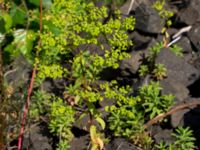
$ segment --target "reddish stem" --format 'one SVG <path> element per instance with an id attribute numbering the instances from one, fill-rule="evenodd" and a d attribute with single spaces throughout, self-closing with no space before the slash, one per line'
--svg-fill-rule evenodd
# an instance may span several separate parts
<path id="1" fill-rule="evenodd" d="M 20 133 L 18 139 L 18 150 L 19 150 L 21 149 L 22 141 L 23 136 L 25 127 L 26 118 L 27 116 L 30 103 L 30 99 L 33 87 L 33 85 L 35 77 L 36 71 L 36 67 L 35 67 L 32 73 L 32 75 L 29 88 L 28 90 L 28 94 L 26 104 L 24 110 L 23 117 L 21 125 Z"/>
<path id="2" fill-rule="evenodd" d="M 151 126 L 152 125 L 157 123 L 158 121 L 163 119 L 175 113 L 184 109 L 198 105 L 200 105 L 200 99 L 195 99 L 197 100 L 192 100 L 186 103 L 180 104 L 174 107 L 167 112 L 159 115 L 147 122 L 144 126 L 145 129 Z"/>
<path id="3" fill-rule="evenodd" d="M 20 133 L 18 139 L 18 148 L 16 149 L 21 150 L 22 144 L 22 140 L 25 128 L 25 125 L 28 112 L 30 103 L 30 99 L 33 87 L 33 85 L 36 73 L 37 68 L 37 64 L 35 64 L 35 66 L 33 70 L 31 79 L 30 84 L 28 89 L 28 93 L 26 103 L 24 110 L 23 117 L 22 119 Z M 40 0 L 40 33 L 42 33 L 42 23 L 43 25 L 42 20 L 42 0 Z M 38 47 L 41 47 L 41 39 L 39 39 L 38 43 Z M 38 57 L 39 53 L 38 54 L 38 49 L 36 52 L 36 57 Z"/>

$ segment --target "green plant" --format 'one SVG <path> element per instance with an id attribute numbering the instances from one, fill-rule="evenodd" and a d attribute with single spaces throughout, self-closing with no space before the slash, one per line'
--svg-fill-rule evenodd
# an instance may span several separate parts
<path id="1" fill-rule="evenodd" d="M 165 26 L 162 30 L 162 32 L 165 36 L 165 38 L 169 38 L 169 33 L 168 35 L 167 28 L 168 28 L 172 25 L 172 21 L 170 19 L 174 14 L 174 13 L 170 11 L 165 9 L 165 7 L 166 1 L 164 0 L 158 0 L 151 6 L 157 11 L 158 11 L 159 14 L 162 19 L 163 17 L 166 21 Z M 166 40 L 168 39 L 163 39 Z M 164 42 L 166 42 L 165 40 Z"/>
<path id="2" fill-rule="evenodd" d="M 40 116 L 45 115 L 45 113 L 49 112 L 50 103 L 51 95 L 48 93 L 44 91 L 40 90 L 35 90 L 37 91 L 34 91 L 32 98 L 32 100 L 29 112 L 30 112 L 30 116 L 32 120 L 38 121 L 40 120 Z"/>
<path id="3" fill-rule="evenodd" d="M 130 137 L 131 142 L 132 142 L 139 147 L 145 150 L 147 150 L 152 149 L 153 139 L 150 137 L 148 133 L 143 131 L 144 132 L 139 132 L 135 134 Z"/>
<path id="4" fill-rule="evenodd" d="M 164 47 L 164 43 L 162 42 L 156 42 L 158 43 L 154 43 L 156 44 L 152 46 L 149 50 L 149 54 L 148 58 L 147 58 L 149 62 L 154 62 L 155 60 L 155 59 L 160 52 L 163 47 Z"/>
<path id="5" fill-rule="evenodd" d="M 172 133 L 172 135 L 175 139 L 176 140 L 172 143 L 168 145 L 169 144 L 167 144 L 163 141 L 162 140 L 159 144 L 155 145 L 156 149 L 161 150 L 175 150 L 173 149 L 180 150 L 192 150 L 196 149 L 195 144 L 194 145 L 195 138 L 193 137 L 192 130 L 191 131 L 189 127 L 184 128 L 182 127 L 178 127 L 175 131 L 175 133 Z"/>
<path id="6" fill-rule="evenodd" d="M 32 64 L 33 64 L 34 59 L 35 55 L 34 50 L 33 50 L 35 46 L 36 40 L 38 40 L 38 35 L 39 25 L 38 27 L 39 21 L 39 11 L 40 1 L 28 0 L 27 1 L 23 0 L 19 1 L 6 0 L 2 2 L 0 13 L 0 20 L 1 24 L 0 33 L 0 44 L 4 44 L 4 53 L 6 53 L 6 56 L 10 56 L 7 58 L 3 58 L 5 59 L 12 58 L 11 60 L 20 55 L 24 55 L 27 60 Z M 50 8 L 51 4 L 52 4 L 51 0 L 44 0 L 42 4 L 43 4 L 43 12 Z"/>
<path id="7" fill-rule="evenodd" d="M 176 44 L 172 45 L 171 47 L 169 47 L 171 51 L 177 55 L 177 56 L 182 57 L 183 57 L 183 55 L 182 48 Z"/>
<path id="8" fill-rule="evenodd" d="M 164 65 L 165 64 L 161 64 L 157 63 L 159 64 L 155 64 L 155 67 L 152 72 L 154 78 L 158 80 L 161 80 L 167 76 L 167 72 L 166 74 L 167 70 Z"/>
<path id="9" fill-rule="evenodd" d="M 116 101 L 116 105 L 108 106 L 105 108 L 107 112 L 111 113 L 110 117 L 108 118 L 109 126 L 110 130 L 113 131 L 115 136 L 118 136 L 129 137 L 135 133 L 139 133 L 143 131 L 144 118 L 143 114 L 144 113 L 139 110 L 139 107 L 136 107 L 137 102 L 137 98 L 128 95 L 131 90 L 132 89 L 128 86 L 124 87 L 118 87 L 118 86 L 116 81 L 112 81 L 111 83 L 104 84 L 103 87 L 105 90 L 104 94 L 106 98 L 111 99 L 115 99 Z"/>
<path id="10" fill-rule="evenodd" d="M 145 58 L 144 56 L 144 63 L 140 65 L 139 70 L 138 69 L 139 76 L 143 77 L 147 75 L 148 74 L 152 75 L 150 76 L 157 80 L 161 80 L 167 76 L 167 70 L 164 65 L 164 64 L 155 63 L 155 60 L 157 56 L 164 47 L 164 43 L 162 42 L 158 42 L 147 51 L 149 52 L 148 54 Z M 169 50 L 173 52 L 176 55 L 181 57 L 182 56 L 183 56 L 182 50 L 179 46 L 175 45 L 174 45 L 170 47 L 169 46 Z"/>
<path id="11" fill-rule="evenodd" d="M 139 76 L 142 76 L 140 77 L 147 75 L 149 73 L 149 69 L 147 65 L 142 65 L 144 64 L 140 65 L 140 67 L 138 71 L 139 72 Z"/>
<path id="12" fill-rule="evenodd" d="M 106 111 L 110 112 L 110 116 L 108 119 L 109 125 L 109 129 L 113 132 L 115 136 L 122 136 L 131 139 L 136 142 L 138 142 L 134 144 L 140 145 L 142 148 L 147 147 L 147 149 L 151 147 L 152 141 L 150 137 L 145 133 L 143 124 L 144 125 L 145 121 L 151 119 L 160 114 L 168 111 L 172 105 L 173 103 L 174 96 L 170 95 L 161 95 L 161 88 L 158 82 L 152 82 L 148 85 L 144 85 L 139 89 L 138 96 L 134 97 L 127 95 L 131 91 L 130 87 L 120 87 L 116 86 L 116 82 L 112 82 L 112 84 L 108 84 L 104 85 L 106 97 L 110 99 L 116 99 L 116 105 L 108 106 L 106 107 Z M 113 86 L 115 88 L 110 88 Z"/>
<path id="13" fill-rule="evenodd" d="M 157 0 L 153 5 L 152 7 L 159 12 L 159 15 L 163 18 L 169 18 L 173 16 L 173 12 L 166 10 L 165 7 L 166 1 L 164 0 Z"/>
<path id="14" fill-rule="evenodd" d="M 62 99 L 58 98 L 54 98 L 54 100 L 51 105 L 49 117 L 50 120 L 49 125 L 50 132 L 51 132 L 59 137 L 59 141 L 58 148 L 59 150 L 68 149 L 69 149 L 69 141 L 73 138 L 73 134 L 71 131 L 72 123 L 73 123 L 75 119 L 74 118 L 74 113 L 75 113 L 71 106 L 67 106 L 63 101 Z"/>
<path id="15" fill-rule="evenodd" d="M 161 141 L 159 144 L 155 145 L 155 148 L 158 150 L 173 150 L 173 148 L 172 144 L 167 145 L 164 141 Z"/>
<path id="16" fill-rule="evenodd" d="M 132 17 L 126 18 L 121 18 L 120 12 L 116 10 L 114 13 L 115 18 L 109 18 L 106 7 L 96 8 L 93 3 L 86 3 L 81 0 L 70 0 L 66 1 L 62 0 L 55 0 L 52 4 L 50 9 L 44 13 L 44 20 L 43 18 L 44 26 L 43 33 L 39 35 L 41 39 L 42 48 L 39 48 L 39 55 L 36 59 L 39 65 L 37 78 L 41 81 L 47 78 L 64 78 L 69 79 L 69 83 L 63 92 L 68 95 L 67 102 L 71 96 L 75 98 L 74 104 L 70 103 L 70 104 L 75 105 L 80 109 L 85 110 L 80 112 L 80 119 L 87 115 L 89 118 L 88 124 L 90 128 L 92 124 L 95 119 L 101 126 L 103 130 L 105 127 L 105 123 L 100 112 L 97 110 L 96 105 L 106 97 L 100 93 L 103 89 L 99 87 L 98 81 L 101 71 L 106 68 L 110 67 L 115 69 L 119 66 L 118 61 L 130 56 L 126 51 L 126 49 L 133 44 L 129 39 L 127 33 L 126 35 L 127 30 L 133 30 L 134 28 L 135 21 Z M 58 129 L 54 128 L 55 124 L 51 124 L 60 120 L 56 117 L 51 117 L 50 127 L 55 133 L 59 133 Z M 68 68 L 63 68 L 63 63 L 68 64 Z M 62 134 L 68 134 L 68 132 L 62 130 Z M 60 125 L 64 124 L 61 119 Z M 54 101 L 53 103 L 50 105 L 54 105 Z M 64 106 L 68 108 L 70 106 Z"/>
<path id="17" fill-rule="evenodd" d="M 135 143 L 147 149 L 151 147 L 152 140 L 144 130 L 143 126 L 146 121 L 158 114 L 168 110 L 172 101 L 172 96 L 168 95 L 160 96 L 160 86 L 156 83 L 150 83 L 150 86 L 140 88 L 138 97 L 129 96 L 132 91 L 131 87 L 127 86 L 121 86 L 115 81 L 104 81 L 103 83 L 99 81 L 101 73 L 104 69 L 110 68 L 117 69 L 119 66 L 118 61 L 131 56 L 126 51 L 132 43 L 127 34 L 127 30 L 134 30 L 135 19 L 131 17 L 122 17 L 119 11 L 114 9 L 110 16 L 106 7 L 97 7 L 92 3 L 86 3 L 82 0 L 53 0 L 55 1 L 47 0 L 43 1 L 43 19 L 42 17 L 43 30 L 39 32 L 39 14 L 38 7 L 40 6 L 39 1 L 29 0 L 23 0 L 19 2 L 13 1 L 9 1 L 8 11 L 4 11 L 0 10 L 1 14 L 0 21 L 2 25 L 0 28 L 0 44 L 4 44 L 5 47 L 4 52 L 9 55 L 12 59 L 23 54 L 32 65 L 38 64 L 37 73 L 37 78 L 38 84 L 33 87 L 40 89 L 34 93 L 32 107 L 30 112 L 35 121 L 39 120 L 41 115 L 48 117 L 48 126 L 50 130 L 55 136 L 59 137 L 59 141 L 57 145 L 57 149 L 69 149 L 69 142 L 73 137 L 71 128 L 76 119 L 80 119 L 85 116 L 89 116 L 88 122 L 91 140 L 93 149 L 100 148 L 102 150 L 104 138 L 94 125 L 94 119 L 98 122 L 104 131 L 106 124 L 101 113 L 97 108 L 98 104 L 103 100 L 112 99 L 116 100 L 116 105 L 109 106 L 105 108 L 110 114 L 108 121 L 109 127 L 115 136 L 123 136 L 139 142 Z M 157 55 L 163 46 L 163 42 L 150 49 L 150 54 L 147 59 L 150 65 L 144 66 L 141 72 L 142 75 L 149 73 L 160 78 L 164 75 L 163 67 L 155 64 L 154 62 Z M 65 85 L 65 90 L 58 91 L 66 95 L 64 100 L 57 96 L 52 96 L 55 94 L 42 92 L 40 86 L 43 80 L 51 78 L 52 80 L 60 78 L 64 79 L 67 83 Z M 7 35 L 13 38 L 9 42 Z M 111 1 L 115 4 L 122 0 L 117 1 Z M 35 45 L 39 38 L 40 40 L 39 44 Z M 77 118 L 74 117 L 76 112 Z"/>
<path id="18" fill-rule="evenodd" d="M 140 67 L 138 71 L 140 76 L 143 77 L 147 75 L 148 74 L 152 75 L 155 79 L 161 79 L 166 76 L 166 70 L 162 64 L 157 64 L 156 65 L 155 60 L 157 56 L 160 52 L 161 50 L 164 46 L 163 47 L 163 42 L 159 42 L 157 43 L 148 50 L 149 53 L 148 54 L 144 59 L 144 63 L 140 65 Z"/>
<path id="19" fill-rule="evenodd" d="M 194 145 L 195 137 L 194 139 L 192 131 L 188 126 L 187 128 L 179 127 L 175 130 L 176 132 L 177 133 L 173 133 L 172 136 L 176 139 L 174 143 L 174 146 L 179 150 L 186 150 L 184 149 L 190 150 L 194 150 L 195 148 L 195 143 Z"/>
<path id="20" fill-rule="evenodd" d="M 161 95 L 160 93 L 162 88 L 161 88 L 159 83 L 157 82 L 152 82 L 148 85 L 145 85 L 141 87 L 138 94 L 138 98 L 143 108 L 145 113 L 149 115 L 148 116 L 147 118 L 151 119 L 160 114 L 165 112 L 169 110 L 173 103 L 174 97 L 174 96 L 170 94 L 168 95 Z"/>
<path id="21" fill-rule="evenodd" d="M 69 148 L 69 142 L 66 140 L 62 140 L 58 142 L 60 143 L 57 144 L 56 150 L 68 150 Z"/>

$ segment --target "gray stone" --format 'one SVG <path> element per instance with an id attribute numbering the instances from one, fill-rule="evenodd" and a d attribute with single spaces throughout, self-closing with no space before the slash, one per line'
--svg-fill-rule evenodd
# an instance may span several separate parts
<path id="1" fill-rule="evenodd" d="M 149 45 L 153 40 L 153 38 L 148 36 L 145 36 L 140 34 L 136 31 L 132 32 L 130 35 L 129 33 L 129 38 L 132 40 L 134 44 L 131 48 L 132 52 L 134 49 L 135 51 L 139 50 L 143 50 L 147 49 Z"/>
<path id="2" fill-rule="evenodd" d="M 191 7 L 187 7 L 189 8 L 184 9 L 178 13 L 179 21 L 188 25 L 192 25 L 196 23 L 198 18 L 199 18 L 199 14 L 198 11 Z"/>
<path id="3" fill-rule="evenodd" d="M 194 9 L 198 12 L 198 18 L 196 18 L 198 22 L 199 20 L 200 22 L 200 1 L 198 0 L 190 0 L 190 6 L 188 6 Z"/>
<path id="4" fill-rule="evenodd" d="M 135 12 L 136 23 L 135 28 L 144 32 L 151 33 L 160 33 L 162 29 L 164 26 L 164 19 L 161 19 L 157 11 L 151 7 L 151 5 L 140 4 L 136 9 Z"/>
<path id="5" fill-rule="evenodd" d="M 23 141 L 22 149 L 37 150 L 53 150 L 52 146 L 50 144 L 50 139 L 48 139 L 48 133 L 44 133 L 48 131 L 45 131 L 38 126 L 37 126 L 33 128 L 32 128 L 30 132 L 30 133 L 25 135 Z"/>
<path id="6" fill-rule="evenodd" d="M 188 25 L 192 25 L 200 21 L 200 1 L 198 0 L 185 0 L 185 3 L 183 0 L 180 4 L 179 11 L 177 13 L 177 19 L 178 17 L 177 21 L 181 23 L 187 24 Z"/>
<path id="7" fill-rule="evenodd" d="M 90 142 L 90 138 L 89 134 L 82 136 L 73 138 L 71 142 L 70 143 L 70 150 L 85 150 L 89 148 Z"/>
<path id="8" fill-rule="evenodd" d="M 161 85 L 163 89 L 162 92 L 162 94 L 173 94 L 175 97 L 175 103 L 179 103 L 183 101 L 187 98 L 189 97 L 189 91 L 187 87 L 180 82 L 175 81 L 177 80 L 166 79 L 166 80 L 161 81 Z M 182 110 L 172 114 L 171 116 L 171 120 L 170 121 L 173 128 L 174 126 L 174 128 L 180 125 L 183 125 L 183 118 L 185 113 L 189 111 L 185 110 Z"/>
<path id="9" fill-rule="evenodd" d="M 200 57 L 196 59 L 195 59 L 193 63 L 196 69 L 197 68 L 199 71 L 200 69 Z"/>
<path id="10" fill-rule="evenodd" d="M 198 79 L 199 75 L 199 70 L 194 67 L 188 63 L 187 62 L 184 58 L 181 58 L 177 56 L 172 52 L 168 49 L 162 49 L 160 53 L 158 55 L 156 59 L 156 63 L 160 63 L 164 64 L 167 69 L 167 78 L 161 81 L 161 86 L 163 87 L 162 94 L 171 94 L 175 95 L 175 102 L 178 103 L 185 101 L 189 96 L 189 91 L 187 87 L 188 86 Z M 173 127 L 177 127 L 179 125 L 183 125 L 183 118 L 186 112 L 188 112 L 188 110 L 186 108 L 185 110 L 177 112 L 171 115 L 171 124 Z"/>
<path id="11" fill-rule="evenodd" d="M 190 40 L 194 46 L 198 51 L 199 53 L 200 51 L 200 23 L 199 23 L 195 25 L 194 25 L 188 34 L 188 36 Z"/>
<path id="12" fill-rule="evenodd" d="M 185 36 L 183 36 L 177 43 L 178 46 L 181 47 L 184 53 L 191 53 L 192 52 L 192 48 L 190 40 Z"/>
<path id="13" fill-rule="evenodd" d="M 5 72 L 4 77 L 5 79 L 15 90 L 25 85 L 29 79 L 31 73 L 31 69 L 32 67 L 27 61 L 24 57 L 24 56 L 21 55 L 19 56 L 15 59 L 14 60 L 11 64 L 10 66 L 12 66 L 12 69 L 9 68 L 9 70 Z"/>
<path id="14" fill-rule="evenodd" d="M 188 111 L 189 113 L 190 109 L 182 109 L 184 110 L 178 111 L 176 112 L 171 115 L 171 123 L 172 127 L 177 128 L 175 127 L 182 126 L 184 125 L 184 116 Z"/>
<path id="15" fill-rule="evenodd" d="M 199 75 L 199 70 L 198 70 L 193 66 L 186 61 L 184 60 L 186 59 L 177 56 L 172 52 L 168 49 L 162 49 L 160 53 L 158 55 L 156 59 L 156 63 L 160 63 L 164 64 L 167 69 L 167 78 L 164 80 L 169 81 L 170 81 L 174 84 L 178 83 L 178 82 L 186 86 L 190 85 L 191 84 L 197 79 L 198 79 Z"/>
<path id="16" fill-rule="evenodd" d="M 121 61 L 120 65 L 119 69 L 120 67 L 123 76 L 127 76 L 133 74 L 135 74 L 139 68 L 139 67 L 141 63 L 140 61 L 142 57 L 141 54 L 141 52 L 139 52 L 133 51 L 131 54 L 131 58 L 127 58 Z"/>
<path id="17" fill-rule="evenodd" d="M 171 137 L 172 130 L 168 130 L 167 129 L 163 130 L 159 130 L 161 131 L 156 133 L 158 134 L 154 135 L 155 141 L 157 143 L 161 143 L 159 142 L 164 141 L 168 144 L 169 144 L 173 142 L 172 135 Z"/>
<path id="18" fill-rule="evenodd" d="M 106 147 L 106 150 L 140 150 L 140 148 L 138 148 L 134 145 L 131 143 L 130 143 L 124 139 L 122 138 L 115 138 L 114 140 L 109 143 Z"/>
<path id="19" fill-rule="evenodd" d="M 134 0 L 134 2 L 132 6 L 131 11 L 137 9 L 135 8 L 139 7 L 140 4 L 143 3 L 146 5 L 151 5 L 152 4 L 152 0 L 147 0 L 149 1 L 145 0 Z M 122 14 L 127 14 L 129 8 L 132 0 L 128 0 L 122 5 L 124 6 L 120 7 L 120 12 L 121 10 Z"/>
<path id="20" fill-rule="evenodd" d="M 181 83 L 182 82 L 177 82 L 176 80 L 172 80 L 166 79 L 160 82 L 163 89 L 162 92 L 162 94 L 171 94 L 175 95 L 176 99 L 176 100 L 180 101 L 184 101 L 187 97 L 188 99 L 189 93 L 189 91 L 186 86 Z"/>

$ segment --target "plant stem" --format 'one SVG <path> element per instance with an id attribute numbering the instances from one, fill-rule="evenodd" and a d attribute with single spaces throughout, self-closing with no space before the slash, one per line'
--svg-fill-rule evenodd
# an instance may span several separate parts
<path id="1" fill-rule="evenodd" d="M 26 103 L 23 116 L 21 126 L 20 132 L 18 140 L 18 150 L 21 150 L 22 139 L 23 137 L 25 127 L 26 119 L 27 116 L 30 103 L 30 99 L 32 91 L 34 80 L 36 72 L 36 67 L 34 67 L 32 74 L 32 75 L 28 91 L 28 94 Z"/>
<path id="2" fill-rule="evenodd" d="M 20 133 L 18 139 L 18 148 L 16 149 L 21 150 L 22 140 L 24 132 L 26 120 L 29 108 L 30 103 L 30 99 L 33 87 L 33 85 L 36 73 L 37 67 L 37 61 L 36 63 L 33 70 L 31 79 L 28 91 L 28 93 L 25 107 L 22 120 L 21 125 Z M 42 0 L 40 0 L 40 34 L 42 31 Z M 41 46 L 41 39 L 39 39 L 38 44 L 39 49 Z M 37 49 L 36 53 L 36 57 L 38 57 L 39 53 Z"/>
<path id="3" fill-rule="evenodd" d="M 145 130 L 146 129 L 154 124 L 156 124 L 158 121 L 167 117 L 170 115 L 172 115 L 172 114 L 182 110 L 186 108 L 192 107 L 193 106 L 200 105 L 200 99 L 195 99 L 197 100 L 193 100 L 191 101 L 186 103 L 180 104 L 172 108 L 172 109 L 165 113 L 160 114 L 146 123 L 144 126 Z"/>

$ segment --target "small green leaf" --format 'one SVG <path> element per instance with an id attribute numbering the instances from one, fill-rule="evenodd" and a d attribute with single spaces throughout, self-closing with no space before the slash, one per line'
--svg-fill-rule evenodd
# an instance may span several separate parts
<path id="1" fill-rule="evenodd" d="M 5 28 L 7 32 L 11 27 L 12 25 L 12 19 L 9 14 L 5 13 L 3 16 L 5 23 Z"/>
<path id="2" fill-rule="evenodd" d="M 25 10 L 21 9 L 23 8 L 17 7 L 17 6 L 13 4 L 12 9 L 11 7 L 10 15 L 12 19 L 12 25 L 15 26 L 19 24 L 22 25 L 24 25 L 26 20 L 26 14 Z"/>
<path id="3" fill-rule="evenodd" d="M 102 118 L 98 117 L 95 119 L 101 126 L 103 130 L 104 128 L 105 130 L 105 125 L 106 127 L 105 122 Z"/>

